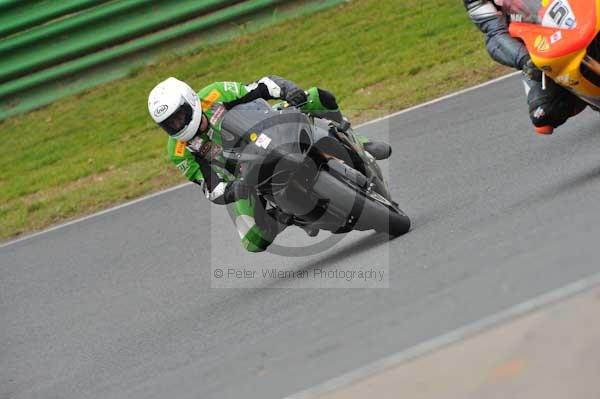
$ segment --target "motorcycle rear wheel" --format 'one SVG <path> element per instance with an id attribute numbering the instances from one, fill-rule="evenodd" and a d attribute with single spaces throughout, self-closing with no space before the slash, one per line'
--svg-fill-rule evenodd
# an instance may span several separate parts
<path id="1" fill-rule="evenodd" d="M 393 237 L 401 236 L 410 230 L 411 224 L 409 217 L 399 209 L 395 207 L 386 199 L 375 193 L 370 195 L 348 181 L 322 170 L 313 187 L 313 192 L 320 197 L 331 201 L 331 206 L 337 209 L 341 213 L 357 219 L 351 221 L 354 230 L 373 230 L 386 233 Z"/>

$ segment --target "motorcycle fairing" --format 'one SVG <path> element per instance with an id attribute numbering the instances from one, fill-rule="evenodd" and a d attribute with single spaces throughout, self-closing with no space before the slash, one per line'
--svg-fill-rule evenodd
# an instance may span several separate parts
<path id="1" fill-rule="evenodd" d="M 600 88 L 585 77 L 581 70 L 581 65 L 586 62 L 587 49 L 592 43 L 600 30 L 600 0 L 513 0 L 508 2 L 505 9 L 513 16 L 509 29 L 511 36 L 521 39 L 525 44 L 535 65 L 542 70 L 557 83 L 573 92 L 591 104 L 600 107 Z M 529 8 L 536 7 L 537 15 L 525 14 L 522 10 L 524 4 L 529 4 Z M 569 20 L 570 28 L 563 22 Z"/>

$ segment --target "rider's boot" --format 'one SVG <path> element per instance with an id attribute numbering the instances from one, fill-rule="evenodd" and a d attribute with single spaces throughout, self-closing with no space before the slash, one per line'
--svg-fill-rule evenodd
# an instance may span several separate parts
<path id="1" fill-rule="evenodd" d="M 572 109 L 569 117 L 573 117 L 583 112 L 588 105 L 582 101 L 577 101 L 572 105 Z M 552 135 L 555 129 L 556 128 L 552 125 L 551 124 L 539 126 L 534 125 L 536 133 L 543 135 Z M 560 124 L 565 123 L 566 119 L 560 123 Z"/>
<path id="2" fill-rule="evenodd" d="M 390 157 L 392 153 L 392 148 L 389 144 L 382 141 L 373 141 L 364 135 L 360 135 L 356 134 L 357 139 L 363 146 L 364 150 L 368 152 L 371 155 L 377 160 L 384 160 Z"/>
<path id="3" fill-rule="evenodd" d="M 565 89 L 550 79 L 543 81 L 532 80 L 526 77 L 523 81 L 527 96 L 530 118 L 535 128 L 536 133 L 543 135 L 552 135 L 555 129 L 563 124 L 570 118 L 582 112 L 588 105 L 587 103 Z"/>
<path id="4" fill-rule="evenodd" d="M 369 141 L 363 144 L 364 149 L 377 160 L 382 160 L 386 159 L 390 157 L 392 153 L 392 149 L 390 145 L 384 142 L 380 141 Z"/>
<path id="5" fill-rule="evenodd" d="M 300 226 L 306 233 L 309 237 L 315 237 L 318 235 L 319 231 L 319 229 L 308 226 Z"/>
<path id="6" fill-rule="evenodd" d="M 390 145 L 382 141 L 374 141 L 370 140 L 367 136 L 355 134 L 358 140 L 363 146 L 364 149 L 377 160 L 384 160 L 390 157 L 392 153 L 392 149 Z M 343 132 L 348 132 L 351 128 L 351 124 L 347 118 L 343 117 L 342 121 L 339 127 Z"/>
<path id="7" fill-rule="evenodd" d="M 278 227 L 278 233 L 282 232 L 287 227 L 294 224 L 293 221 L 293 216 L 283 212 L 278 208 L 272 208 L 267 211 L 267 214 L 273 218 L 277 223 Z M 308 226 L 299 226 L 304 230 L 309 237 L 314 237 L 318 235 L 319 229 Z"/>

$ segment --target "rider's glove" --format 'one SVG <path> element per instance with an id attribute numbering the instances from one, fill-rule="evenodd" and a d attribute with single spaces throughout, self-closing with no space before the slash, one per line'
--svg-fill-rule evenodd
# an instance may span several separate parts
<path id="1" fill-rule="evenodd" d="M 529 56 L 528 56 L 523 64 L 522 68 L 522 72 L 530 79 L 534 81 L 541 82 L 542 80 L 542 76 L 543 74 L 541 70 L 537 68 Z"/>
<path id="2" fill-rule="evenodd" d="M 289 89 L 287 93 L 286 94 L 285 99 L 289 104 L 293 106 L 297 106 L 306 103 L 308 98 L 305 92 L 299 88 L 298 87 L 294 87 L 294 88 Z"/>

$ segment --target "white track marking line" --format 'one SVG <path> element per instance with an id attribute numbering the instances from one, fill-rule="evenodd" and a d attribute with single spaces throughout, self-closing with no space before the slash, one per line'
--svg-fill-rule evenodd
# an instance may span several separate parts
<path id="1" fill-rule="evenodd" d="M 358 128 L 383 121 L 383 120 L 390 119 L 403 114 L 422 108 L 439 103 L 446 100 L 474 91 L 478 90 L 521 74 L 521 72 L 517 71 L 483 83 L 478 85 L 455 92 L 421 104 L 416 105 L 388 115 L 372 120 L 356 126 Z"/>
<path id="2" fill-rule="evenodd" d="M 172 192 L 193 184 L 194 183 L 188 182 L 157 192 L 153 193 L 119 205 L 76 219 L 72 220 L 32 234 L 10 241 L 0 244 L 0 249 L 24 241 L 68 226 L 94 218 L 141 202 L 150 199 Z"/>
<path id="3" fill-rule="evenodd" d="M 458 329 L 442 335 L 364 366 L 319 384 L 314 387 L 284 398 L 285 399 L 314 399 L 389 369 L 398 366 L 411 360 L 428 354 L 483 332 L 510 320 L 520 317 L 563 299 L 579 294 L 600 284 L 600 273 L 547 293 L 495 314 Z"/>
<path id="4" fill-rule="evenodd" d="M 166 194 L 193 184 L 194 183 L 188 182 L 133 200 L 107 209 L 96 213 L 66 222 L 38 232 L 34 233 L 0 244 L 0 249 L 7 247 L 11 245 L 43 235 L 68 226 L 94 218 L 138 203 L 161 195 Z M 521 73 L 515 72 L 478 85 L 429 101 L 391 114 L 356 126 L 356 129 L 388 119 L 444 101 L 470 92 L 475 91 L 513 77 Z"/>

